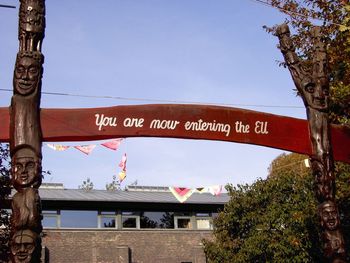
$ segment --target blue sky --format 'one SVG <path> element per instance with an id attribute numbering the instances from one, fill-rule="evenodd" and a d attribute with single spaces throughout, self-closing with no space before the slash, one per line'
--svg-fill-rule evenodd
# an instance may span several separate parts
<path id="1" fill-rule="evenodd" d="M 123 97 L 149 100 L 180 101 L 225 104 L 231 104 L 236 107 L 300 118 L 306 118 L 301 99 L 295 96 L 294 86 L 288 71 L 278 66 L 276 61 L 283 58 L 276 46 L 277 39 L 263 30 L 262 26 L 282 23 L 286 17 L 276 10 L 250 0 L 228 1 L 190 0 L 186 1 L 142 0 L 129 1 L 113 0 L 58 1 L 46 0 L 46 35 L 42 45 L 45 59 L 42 91 L 89 95 Z M 43 145 L 43 166 L 53 174 L 44 178 L 44 182 L 62 182 L 68 188 L 75 188 L 88 177 L 102 190 L 118 171 L 118 164 L 123 153 L 128 154 L 127 179 L 123 182 L 123 186 L 137 180 L 140 185 L 178 186 L 197 187 L 230 183 L 250 183 L 260 177 L 266 178 L 269 163 L 283 151 L 258 146 L 224 142 L 159 138 L 127 138 L 117 152 L 98 146 L 91 155 L 87 156 L 73 149 L 62 152 L 56 152 Z M 1 38 L 0 51 L 0 85 L 2 89 L 12 89 L 12 79 L 16 53 L 18 49 L 18 9 L 0 8 L 0 25 Z M 101 107 L 126 104 L 145 104 L 153 102 L 138 100 L 119 100 L 48 95 L 42 94 L 41 108 L 62 108 Z M 10 105 L 11 92 L 0 91 L 0 108 Z M 97 144 L 102 142 L 68 142 L 64 145 Z M 300 106 L 300 108 L 280 107 L 259 107 L 246 105 L 289 106 Z M 8 0 L 2 4 L 14 4 Z"/>

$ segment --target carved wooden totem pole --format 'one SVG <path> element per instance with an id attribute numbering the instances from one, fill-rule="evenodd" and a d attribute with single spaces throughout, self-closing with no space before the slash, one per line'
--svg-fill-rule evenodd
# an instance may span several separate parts
<path id="1" fill-rule="evenodd" d="M 12 206 L 11 229 L 11 262 L 40 262 L 41 250 L 41 239 L 42 223 L 41 203 L 38 191 L 42 181 L 41 166 L 41 161 L 42 157 L 41 153 L 42 139 L 40 123 L 40 112 L 41 78 L 42 78 L 44 57 L 41 52 L 41 45 L 44 37 L 45 21 L 45 5 L 44 0 L 20 0 L 19 23 L 19 51 L 16 58 L 13 81 L 13 89 L 14 91 L 11 102 L 10 115 L 10 150 L 12 162 L 12 183 L 17 192 L 13 195 Z"/>
<path id="2" fill-rule="evenodd" d="M 344 240 L 340 226 L 339 214 L 335 200 L 335 186 L 334 165 L 332 149 L 330 139 L 330 127 L 328 118 L 329 104 L 329 78 L 327 70 L 327 58 L 325 45 L 321 38 L 320 28 L 316 27 L 312 29 L 313 59 L 308 63 L 300 59 L 295 52 L 295 48 L 291 38 L 289 28 L 286 24 L 282 24 L 277 29 L 277 35 L 279 39 L 281 51 L 284 57 L 285 62 L 288 67 L 296 87 L 303 100 L 307 113 L 307 117 L 309 125 L 309 133 L 312 149 L 312 155 L 310 158 L 314 182 L 316 196 L 319 202 L 318 212 L 321 223 L 324 255 L 329 262 L 346 262 L 346 257 Z"/>

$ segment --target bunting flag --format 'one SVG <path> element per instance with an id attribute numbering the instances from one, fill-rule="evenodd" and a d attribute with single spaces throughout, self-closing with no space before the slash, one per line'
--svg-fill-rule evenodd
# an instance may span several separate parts
<path id="1" fill-rule="evenodd" d="M 208 192 L 208 187 L 198 187 L 200 188 L 195 188 L 195 192 L 197 192 L 201 194 L 204 193 L 208 193 L 209 191 Z"/>
<path id="2" fill-rule="evenodd" d="M 175 187 L 169 187 L 169 189 L 178 201 L 182 203 L 186 201 L 194 192 L 194 190 L 189 188 Z"/>
<path id="3" fill-rule="evenodd" d="M 63 151 L 67 150 L 70 146 L 59 145 L 51 144 L 46 144 L 48 147 L 56 151 Z"/>
<path id="4" fill-rule="evenodd" d="M 121 138 L 117 139 L 114 139 L 101 144 L 103 146 L 112 150 L 117 150 L 119 147 L 123 139 Z"/>
<path id="5" fill-rule="evenodd" d="M 119 175 L 119 182 L 121 183 L 126 177 L 126 171 L 123 171 L 119 172 L 118 177 Z"/>
<path id="6" fill-rule="evenodd" d="M 217 196 L 221 194 L 222 192 L 222 185 L 216 185 L 212 186 L 206 187 L 201 187 L 190 189 L 192 188 L 174 187 L 169 187 L 169 189 L 171 192 L 179 202 L 183 203 L 184 202 L 194 193 L 198 193 L 202 194 L 205 193 L 209 193 L 215 196 Z"/>
<path id="7" fill-rule="evenodd" d="M 126 167 L 127 157 L 125 152 L 124 155 L 123 154 L 120 164 L 119 162 L 119 167 L 121 167 L 122 171 L 125 171 L 126 173 Z"/>
<path id="8" fill-rule="evenodd" d="M 208 190 L 212 195 L 217 196 L 221 194 L 222 190 L 222 185 L 216 185 L 214 186 L 210 186 L 209 185 Z"/>
<path id="9" fill-rule="evenodd" d="M 73 147 L 80 151 L 86 154 L 87 155 L 89 155 L 93 150 L 96 146 L 97 145 L 84 145 L 80 146 L 75 146 Z"/>
<path id="10" fill-rule="evenodd" d="M 81 151 L 86 154 L 90 154 L 92 151 L 96 146 L 97 145 L 85 145 L 73 146 L 69 146 L 50 144 L 46 144 L 48 147 L 54 150 L 58 151 L 62 151 L 66 150 L 71 147 L 73 147 Z M 100 144 L 103 146 L 112 150 L 117 150 L 119 147 L 121 143 L 124 138 L 120 138 L 116 139 L 113 139 L 104 143 Z"/>

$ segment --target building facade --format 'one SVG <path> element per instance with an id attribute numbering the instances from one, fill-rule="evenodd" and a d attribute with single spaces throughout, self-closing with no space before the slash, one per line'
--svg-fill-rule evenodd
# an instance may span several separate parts
<path id="1" fill-rule="evenodd" d="M 229 199 L 226 193 L 216 196 L 206 193 L 194 193 L 185 203 L 180 203 L 166 187 L 152 187 L 130 186 L 125 190 L 121 191 L 66 189 L 60 184 L 43 184 L 40 189 L 43 211 L 43 261 L 56 263 L 75 262 L 107 262 L 148 263 L 158 262 L 181 263 L 202 263 L 206 262 L 203 250 L 202 240 L 212 238 L 213 219 Z"/>

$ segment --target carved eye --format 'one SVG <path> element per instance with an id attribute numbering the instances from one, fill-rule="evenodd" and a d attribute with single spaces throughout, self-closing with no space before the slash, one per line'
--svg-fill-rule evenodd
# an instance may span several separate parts
<path id="1" fill-rule="evenodd" d="M 29 72 L 33 74 L 37 74 L 38 73 L 38 69 L 35 67 L 30 67 Z"/>
<path id="2" fill-rule="evenodd" d="M 14 170 L 15 168 L 15 172 L 18 172 L 23 170 L 23 168 L 22 164 L 16 164 Z"/>
<path id="3" fill-rule="evenodd" d="M 20 66 L 16 68 L 16 73 L 19 73 L 20 74 L 24 72 L 25 71 L 24 67 Z"/>
<path id="4" fill-rule="evenodd" d="M 33 162 L 28 162 L 26 166 L 26 168 L 32 169 L 35 168 L 35 163 Z"/>
<path id="5" fill-rule="evenodd" d="M 310 93 L 314 93 L 315 89 L 315 85 L 312 83 L 310 83 L 306 85 L 305 90 Z"/>
<path id="6" fill-rule="evenodd" d="M 32 250 L 34 248 L 34 244 L 30 243 L 24 243 L 25 248 L 29 250 Z"/>

